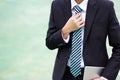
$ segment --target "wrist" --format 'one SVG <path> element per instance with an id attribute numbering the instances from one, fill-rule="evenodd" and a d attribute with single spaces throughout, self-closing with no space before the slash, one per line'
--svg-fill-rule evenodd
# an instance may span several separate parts
<path id="1" fill-rule="evenodd" d="M 64 39 L 67 39 L 69 35 L 69 31 L 68 33 L 67 30 L 66 31 L 64 27 L 63 26 L 62 32 L 61 32 Z"/>
<path id="2" fill-rule="evenodd" d="M 64 34 L 68 34 L 72 32 L 70 27 L 69 26 L 71 25 L 64 25 L 63 29 L 62 27 L 62 31 Z"/>

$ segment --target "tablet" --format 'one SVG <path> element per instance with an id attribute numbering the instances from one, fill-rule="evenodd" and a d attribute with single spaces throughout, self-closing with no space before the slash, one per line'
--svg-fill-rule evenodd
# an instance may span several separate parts
<path id="1" fill-rule="evenodd" d="M 104 68 L 105 67 L 98 67 L 90 66 L 86 66 L 84 72 L 83 80 L 89 80 L 96 77 L 100 77 L 100 74 Z"/>

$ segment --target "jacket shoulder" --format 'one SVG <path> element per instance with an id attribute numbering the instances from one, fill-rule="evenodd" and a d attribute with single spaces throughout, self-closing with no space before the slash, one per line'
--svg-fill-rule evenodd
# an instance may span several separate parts
<path id="1" fill-rule="evenodd" d="M 96 4 L 99 8 L 104 9 L 109 9 L 114 6 L 114 3 L 110 0 L 96 0 Z"/>
<path id="2" fill-rule="evenodd" d="M 53 0 L 53 2 L 57 5 L 62 4 L 66 1 L 64 0 Z"/>
<path id="3" fill-rule="evenodd" d="M 106 6 L 113 5 L 114 4 L 112 0 L 96 0 L 98 4 L 99 4 L 104 6 L 105 4 Z"/>

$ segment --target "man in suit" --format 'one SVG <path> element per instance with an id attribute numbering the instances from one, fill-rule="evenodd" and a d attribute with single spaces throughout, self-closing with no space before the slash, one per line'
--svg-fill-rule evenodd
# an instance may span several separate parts
<path id="1" fill-rule="evenodd" d="M 53 50 L 54 49 L 58 49 L 58 52 L 56 58 L 54 70 L 53 75 L 53 80 L 82 80 L 85 66 L 96 66 L 105 67 L 100 76 L 102 77 L 94 78 L 94 76 L 92 80 L 115 80 L 117 75 L 120 68 L 120 26 L 115 14 L 113 2 L 108 0 L 55 0 L 52 2 L 51 11 L 49 24 L 49 28 L 47 34 L 46 41 L 46 45 L 49 49 Z M 72 58 L 74 51 L 72 54 L 73 46 L 73 42 L 75 43 L 75 42 L 79 43 L 78 40 L 74 42 L 73 40 L 74 38 L 74 33 L 79 30 L 81 30 L 80 34 L 78 33 L 81 39 L 80 46 L 79 50 L 77 52 L 77 49 L 75 48 L 77 54 L 73 57 L 80 59 L 78 61 L 74 61 L 74 69 L 75 67 L 77 71 L 71 71 L 73 70 L 71 66 L 73 62 Z M 106 37 L 108 36 L 110 46 L 113 46 L 112 55 L 109 59 L 107 54 L 106 45 Z M 76 6 L 76 5 L 80 7 L 81 11 L 77 12 L 76 8 L 73 7 Z M 76 68 L 77 62 L 79 66 L 79 67 Z M 78 46 L 75 46 L 78 47 L 80 45 L 76 44 L 74 44 Z M 79 51 L 81 52 L 77 53 Z M 74 73 L 77 72 L 79 73 Z"/>

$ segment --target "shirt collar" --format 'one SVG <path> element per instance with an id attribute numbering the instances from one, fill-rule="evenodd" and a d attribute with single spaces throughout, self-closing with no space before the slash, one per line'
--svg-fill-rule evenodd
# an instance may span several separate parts
<path id="1" fill-rule="evenodd" d="M 71 8 L 72 10 L 74 6 L 77 5 L 84 11 L 86 12 L 88 3 L 88 0 L 84 0 L 79 4 L 77 4 L 75 0 L 71 0 Z"/>

